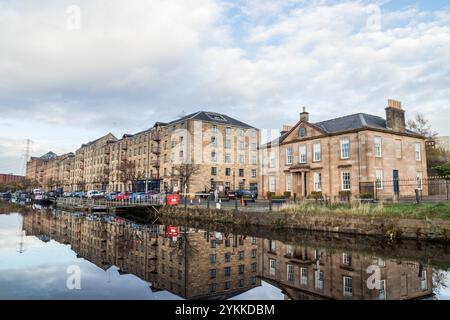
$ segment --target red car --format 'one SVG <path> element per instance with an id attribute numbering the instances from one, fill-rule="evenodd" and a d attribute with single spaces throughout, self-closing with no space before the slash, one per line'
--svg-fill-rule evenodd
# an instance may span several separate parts
<path id="1" fill-rule="evenodd" d="M 118 201 L 129 200 L 131 196 L 131 193 L 129 192 L 121 192 L 121 193 L 115 196 L 114 199 L 114 200 Z"/>

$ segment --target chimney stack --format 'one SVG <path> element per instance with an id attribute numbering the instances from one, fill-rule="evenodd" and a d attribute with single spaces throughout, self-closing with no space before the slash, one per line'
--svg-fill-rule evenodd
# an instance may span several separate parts
<path id="1" fill-rule="evenodd" d="M 386 122 L 387 128 L 397 132 L 405 132 L 406 128 L 405 116 L 405 112 L 402 108 L 402 102 L 390 99 L 388 101 L 388 107 L 384 110 L 386 110 Z"/>
<path id="2" fill-rule="evenodd" d="M 304 122 L 309 122 L 309 114 L 306 110 L 306 107 L 304 107 L 303 106 L 302 111 L 300 114 L 300 120 Z"/>
<path id="3" fill-rule="evenodd" d="M 282 129 L 280 133 L 280 135 L 283 135 L 290 131 L 292 128 L 292 126 L 288 125 L 283 125 Z"/>

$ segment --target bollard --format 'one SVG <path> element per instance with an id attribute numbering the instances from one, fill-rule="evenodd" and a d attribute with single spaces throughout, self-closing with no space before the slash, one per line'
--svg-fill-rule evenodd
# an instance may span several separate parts
<path id="1" fill-rule="evenodd" d="M 270 197 L 269 202 L 269 211 L 272 212 L 272 200 Z"/>
<path id="2" fill-rule="evenodd" d="M 419 204 L 420 202 L 419 190 L 417 189 L 415 189 L 415 191 L 416 203 Z"/>

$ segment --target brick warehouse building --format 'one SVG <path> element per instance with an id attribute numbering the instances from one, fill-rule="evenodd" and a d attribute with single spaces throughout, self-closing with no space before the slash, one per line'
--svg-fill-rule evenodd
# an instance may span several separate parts
<path id="1" fill-rule="evenodd" d="M 46 190 L 62 188 L 66 191 L 100 190 L 107 191 L 142 191 L 155 190 L 182 191 L 182 179 L 177 171 L 181 165 L 188 164 L 199 168 L 190 178 L 187 191 L 192 193 L 216 188 L 221 191 L 240 188 L 258 189 L 258 163 L 259 130 L 249 125 L 223 114 L 200 111 L 168 123 L 158 122 L 147 130 L 134 134 L 125 134 L 120 140 L 110 133 L 94 141 L 84 144 L 73 154 L 58 156 L 52 153 L 52 157 L 31 158 L 27 165 L 27 177 L 34 181 L 38 181 L 40 186 Z"/>
<path id="2" fill-rule="evenodd" d="M 24 176 L 20 176 L 11 174 L 0 174 L 0 184 L 6 184 L 20 181 L 24 179 L 26 178 Z"/>
<path id="3" fill-rule="evenodd" d="M 300 119 L 293 127 L 285 126 L 278 139 L 261 147 L 261 159 L 260 194 L 266 196 L 268 192 L 280 195 L 287 193 L 299 198 L 309 197 L 312 192 L 318 192 L 332 199 L 350 195 L 355 196 L 365 192 L 361 186 L 373 186 L 379 198 L 395 198 L 400 194 L 414 195 L 416 189 L 421 189 L 426 195 L 426 186 L 421 183 L 427 176 L 427 167 L 425 145 L 425 138 L 407 129 L 405 123 L 405 113 L 399 101 L 389 100 L 386 110 L 386 119 L 372 115 L 360 113 L 316 123 L 309 122 L 309 113 L 304 109 L 300 115 Z M 405 180 L 413 181 L 412 183 L 400 184 Z"/>

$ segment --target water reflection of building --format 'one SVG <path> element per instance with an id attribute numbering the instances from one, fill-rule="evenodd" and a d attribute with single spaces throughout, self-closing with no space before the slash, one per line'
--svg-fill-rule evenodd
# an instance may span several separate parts
<path id="1" fill-rule="evenodd" d="M 259 239 L 244 236 L 181 228 L 178 238 L 167 237 L 164 226 L 143 226 L 112 218 L 102 219 L 83 215 L 41 212 L 24 214 L 24 228 L 28 234 L 47 241 L 51 239 L 71 246 L 79 258 L 83 258 L 106 270 L 113 265 L 117 266 L 122 274 L 130 273 L 152 283 L 152 291 L 167 290 L 184 298 L 193 299 L 213 298 L 220 299 L 230 298 L 262 284 L 257 275 L 261 273 L 258 257 L 261 256 L 258 250 L 261 244 Z"/>
<path id="2" fill-rule="evenodd" d="M 356 253 L 321 250 L 306 246 L 287 245 L 279 241 L 263 240 L 261 251 L 264 255 L 263 268 L 263 279 L 283 290 L 287 299 L 307 299 L 311 300 L 320 299 L 396 300 L 403 299 L 413 299 L 429 297 L 432 293 L 432 268 L 415 262 L 392 259 L 383 259 Z M 379 288 L 369 289 L 367 282 L 373 273 L 373 270 L 380 270 Z M 375 285 L 376 281 L 369 281 L 370 284 Z"/>

